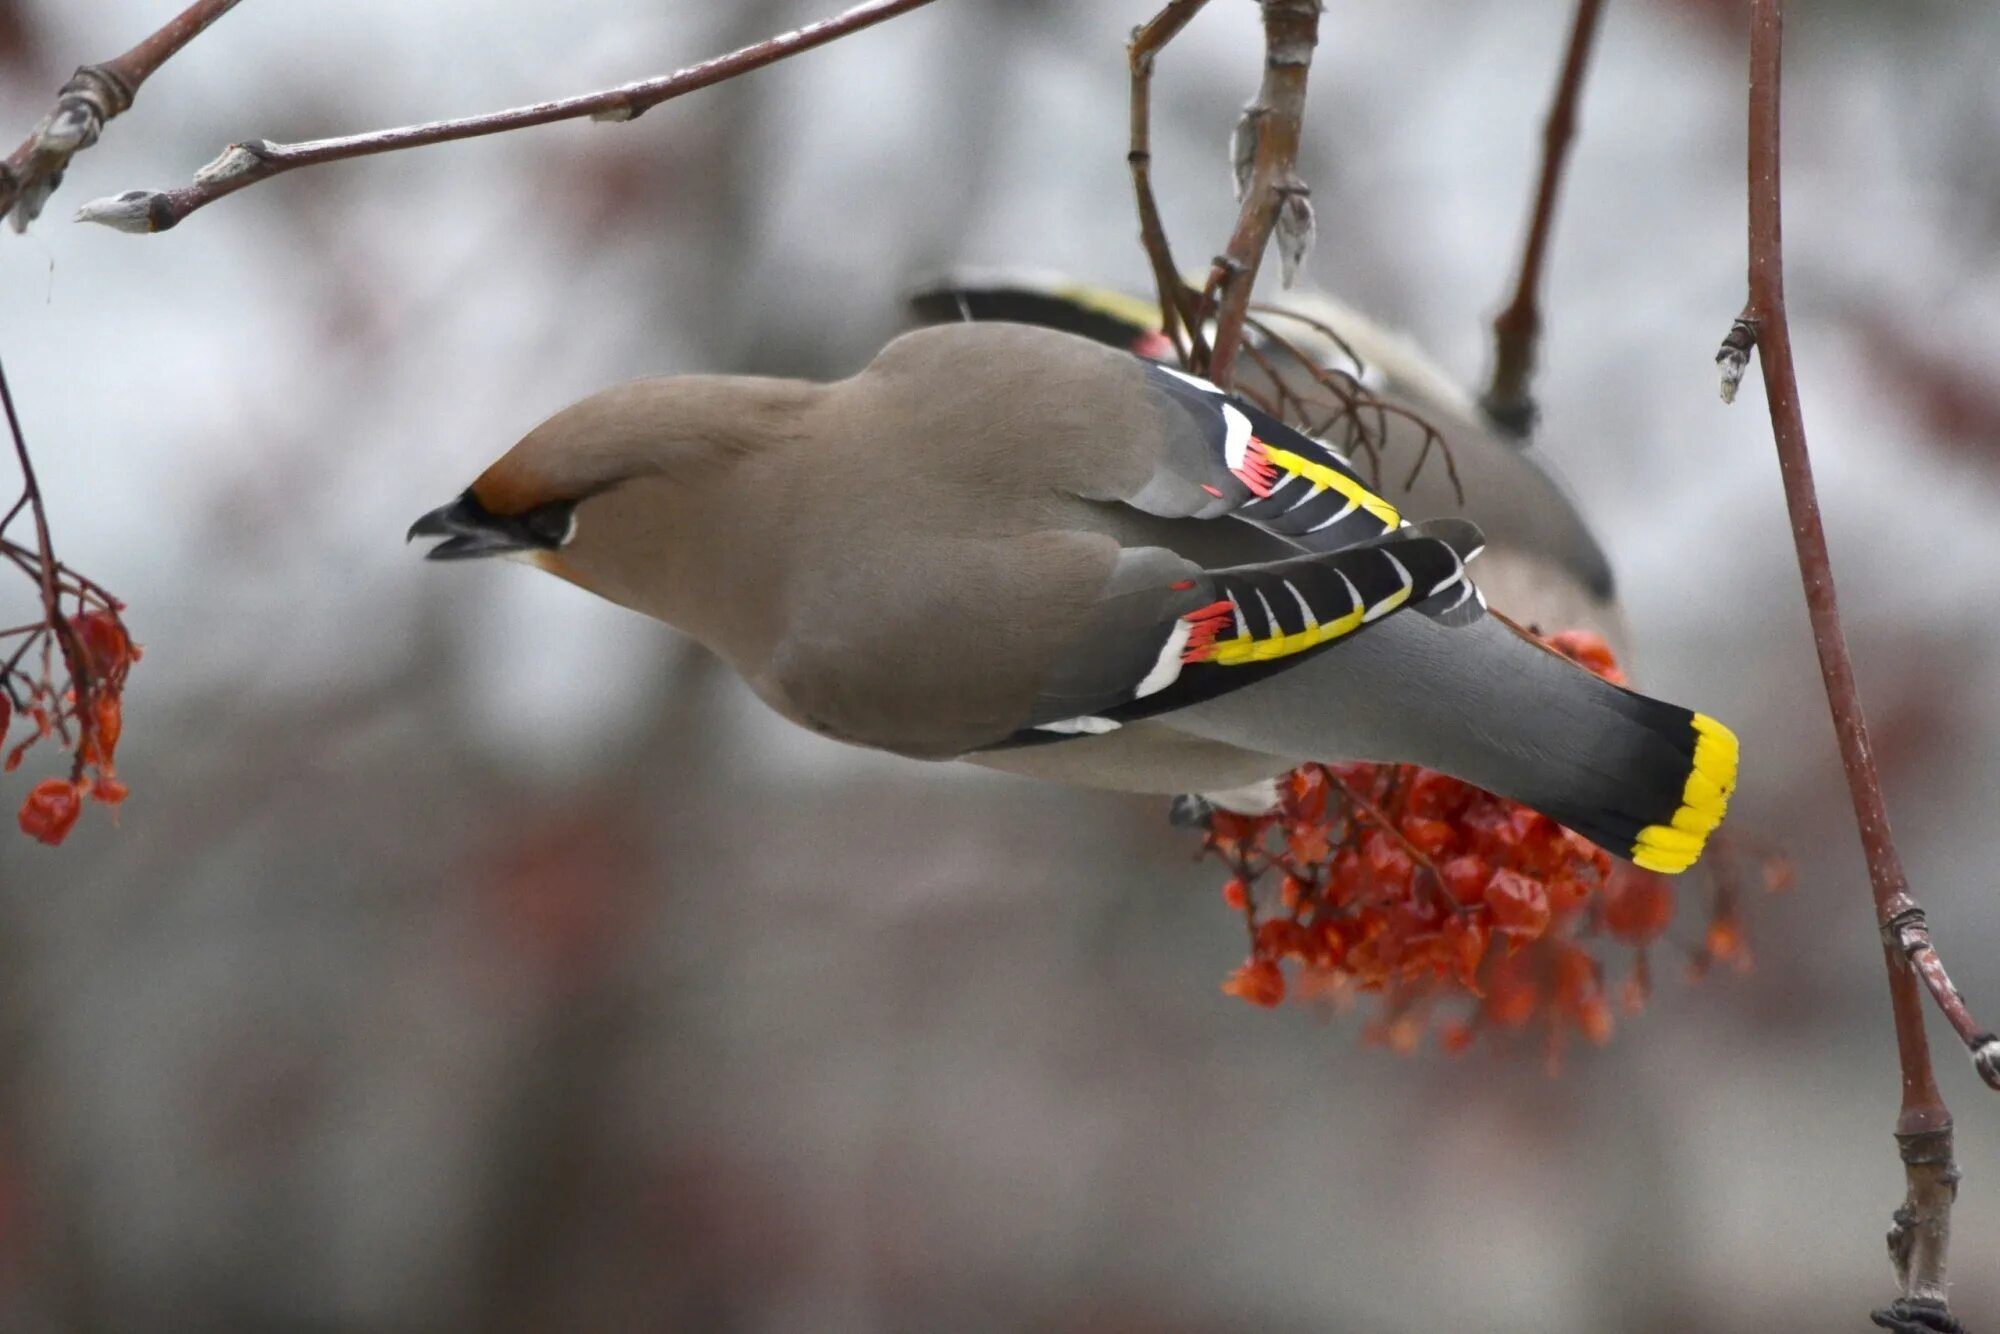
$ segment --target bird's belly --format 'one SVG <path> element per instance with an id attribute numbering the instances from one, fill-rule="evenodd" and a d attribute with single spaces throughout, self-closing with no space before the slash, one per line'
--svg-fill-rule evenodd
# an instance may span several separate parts
<path id="1" fill-rule="evenodd" d="M 1155 721 L 1141 721 L 1108 733 L 1082 736 L 1048 744 L 983 752 L 966 757 L 968 761 L 988 768 L 1070 786 L 1132 792 L 1169 794 L 1216 792 L 1248 786 L 1292 769 L 1295 762 L 1187 734 Z"/>

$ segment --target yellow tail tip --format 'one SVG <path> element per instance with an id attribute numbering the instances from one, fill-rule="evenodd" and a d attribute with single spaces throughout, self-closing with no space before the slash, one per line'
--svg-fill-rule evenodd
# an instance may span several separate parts
<path id="1" fill-rule="evenodd" d="M 1632 860 L 1643 869 L 1674 875 L 1687 869 L 1701 854 L 1709 836 L 1724 817 L 1736 783 L 1739 758 L 1739 741 L 1727 727 L 1707 715 L 1694 713 L 1691 720 L 1696 739 L 1693 762 L 1683 790 L 1681 804 L 1668 822 L 1644 827 L 1634 845 Z"/>

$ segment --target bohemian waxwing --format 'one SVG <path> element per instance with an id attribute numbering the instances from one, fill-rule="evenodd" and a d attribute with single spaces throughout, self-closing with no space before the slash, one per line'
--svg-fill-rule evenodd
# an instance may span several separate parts
<path id="1" fill-rule="evenodd" d="M 1610 685 L 1491 616 L 1465 569 L 1482 545 L 1477 527 L 1459 518 L 1409 523 L 1336 451 L 1194 377 L 1072 334 L 1018 324 L 973 322 L 922 329 L 897 338 L 855 377 L 829 384 L 729 375 L 639 380 L 591 395 L 538 425 L 451 503 L 417 520 L 410 535 L 441 537 L 434 560 L 509 554 L 691 634 L 732 665 L 771 708 L 820 734 L 921 759 L 957 758 L 1061 782 L 1152 793 L 1215 792 L 1255 785 L 1310 759 L 1422 763 L 1538 809 L 1616 854 L 1661 871 L 1685 870 L 1722 817 L 1736 771 L 1736 739 L 1714 719 Z"/>

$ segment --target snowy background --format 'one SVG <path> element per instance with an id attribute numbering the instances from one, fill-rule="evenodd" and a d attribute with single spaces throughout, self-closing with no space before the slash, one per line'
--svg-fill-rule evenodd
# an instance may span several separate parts
<path id="1" fill-rule="evenodd" d="M 144 239 L 66 222 L 86 198 L 179 183 L 233 138 L 300 138 L 482 110 L 658 73 L 830 11 L 835 0 L 251 2 L 152 79 L 27 237 L 0 239 L 0 339 L 66 558 L 125 597 L 146 657 L 131 681 L 118 826 L 96 809 L 60 852 L 0 835 L 0 1328 L 10 1330 L 1619 1331 L 1854 1329 L 1893 1291 L 1881 1237 L 1903 1187 L 1891 1140 L 1897 1084 L 1876 936 L 1815 672 L 1757 379 L 1723 408 L 1710 357 L 1743 299 L 1743 14 L 1728 0 L 1630 0 L 1609 7 L 1553 252 L 1541 435 L 1612 550 L 1649 682 L 1732 723 L 1747 755 L 1734 827 L 1795 854 L 1799 889 L 1750 906 L 1755 972 L 1684 982 L 1668 953 L 1655 1005 L 1550 1079 L 1533 1050 L 1392 1056 L 1298 1010 L 1258 1013 L 1216 992 L 1242 936 L 1157 800 L 1074 793 L 846 750 L 786 727 L 676 635 L 519 567 L 427 567 L 401 534 L 546 412 L 618 378 L 686 369 L 845 375 L 899 327 L 904 287 L 949 263 L 1024 263 L 1144 289 L 1125 168 L 1124 39 L 1147 0 L 953 0 L 620 126 L 579 123 L 289 175 Z M 2000 1012 L 2000 916 L 1987 844 L 2000 761 L 1993 512 L 1999 493 L 2000 10 L 1852 1 L 1794 7 L 1785 111 L 1789 275 L 1805 402 L 1851 635 L 1909 868 L 1967 993 Z M 1472 382 L 1513 260 L 1567 4 L 1341 0 L 1325 18 L 1303 161 L 1321 221 L 1311 280 L 1411 333 Z M 1254 7 L 1221 0 L 1160 60 L 1155 175 L 1183 258 L 1219 248 L 1232 219 L 1222 143 L 1261 63 Z M 176 0 L 0 0 L 0 123 L 11 146 L 68 72 L 149 32 Z M 2000 1320 L 2000 1107 L 1933 1026 L 1966 1179 L 1955 1236 L 1955 1302 L 1975 1329 Z"/>

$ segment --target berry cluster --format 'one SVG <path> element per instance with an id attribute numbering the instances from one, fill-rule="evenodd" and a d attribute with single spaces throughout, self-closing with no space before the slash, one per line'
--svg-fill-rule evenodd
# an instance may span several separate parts
<path id="1" fill-rule="evenodd" d="M 1635 963 L 1620 992 L 1626 1009 L 1643 1006 L 1650 984 L 1648 946 L 1669 928 L 1676 907 L 1669 880 L 1618 860 L 1547 817 L 1443 774 L 1408 764 L 1306 765 L 1280 780 L 1280 806 L 1262 817 L 1214 812 L 1203 845 L 1233 870 L 1222 896 L 1247 922 L 1251 956 L 1223 983 L 1223 991 L 1256 1005 L 1274 1008 L 1286 998 L 1346 1002 L 1359 992 L 1382 998 L 1365 1036 L 1403 1051 L 1413 1049 L 1436 1021 L 1437 1041 L 1447 1050 L 1462 1051 L 1482 1033 L 1544 1026 L 1552 1065 L 1572 1031 L 1601 1044 L 1614 1030 L 1613 1010 L 1594 948 L 1608 938 L 1635 950 Z M 1717 959 L 1747 965 L 1732 887 L 1719 881 L 1706 945 L 1692 957 L 1698 969 Z M 1550 646 L 1615 683 L 1623 680 L 1609 647 L 1594 633 L 1571 631 L 1549 637 Z"/>
<path id="2" fill-rule="evenodd" d="M 6 751 L 0 771 L 13 772 L 36 744 L 52 736 L 72 754 L 69 777 L 44 779 L 29 792 L 17 820 L 23 832 L 50 846 L 61 843 L 79 818 L 86 797 L 114 806 L 126 799 L 127 789 L 115 774 L 114 756 L 122 729 L 122 694 L 129 669 L 141 656 L 118 614 L 118 605 L 109 601 L 25 630 L 24 640 L 0 667 L 0 748 L 4 748 L 16 714 L 30 727 L 26 737 Z M 31 673 L 25 665 L 38 659 L 39 670 Z"/>

